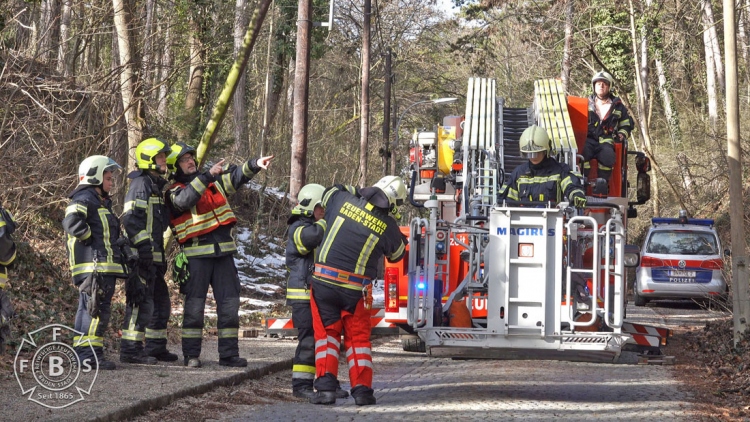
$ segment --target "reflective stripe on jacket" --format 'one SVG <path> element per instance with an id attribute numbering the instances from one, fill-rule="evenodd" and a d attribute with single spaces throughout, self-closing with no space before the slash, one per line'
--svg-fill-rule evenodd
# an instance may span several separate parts
<path id="1" fill-rule="evenodd" d="M 209 172 L 187 176 L 182 176 L 171 186 L 166 194 L 166 200 L 170 213 L 170 223 L 183 250 L 187 256 L 220 256 L 232 254 L 237 250 L 232 229 L 236 222 L 236 218 L 226 198 L 252 178 L 260 169 L 253 158 L 241 166 L 231 165 L 216 179 Z"/>
<path id="2" fill-rule="evenodd" d="M 73 192 L 62 223 L 64 230 L 67 234 L 67 246 L 70 268 L 75 284 L 82 282 L 95 268 L 93 260 L 95 250 L 98 256 L 96 268 L 99 272 L 121 277 L 125 276 L 119 248 L 114 247 L 116 241 L 120 236 L 120 225 L 119 220 L 113 213 L 111 208 L 112 204 L 111 199 L 100 196 L 93 186 L 81 186 Z M 91 245 L 85 246 L 82 242 L 92 237 Z"/>
<path id="3" fill-rule="evenodd" d="M 169 226 L 169 217 L 162 191 L 167 182 L 162 178 L 151 175 L 144 171 L 137 171 L 128 176 L 132 178 L 129 190 L 126 195 L 122 220 L 125 231 L 132 245 L 138 249 L 150 248 L 154 262 L 165 265 L 164 246 L 164 232 Z"/>
<path id="4" fill-rule="evenodd" d="M 588 129 L 587 138 L 592 139 L 601 143 L 610 143 L 614 142 L 614 138 L 617 133 L 622 134 L 625 140 L 628 139 L 632 130 L 632 122 L 626 108 L 619 97 L 611 96 L 612 104 L 606 116 L 602 120 L 597 113 L 595 104 L 596 96 L 594 93 L 588 99 Z"/>
<path id="5" fill-rule="evenodd" d="M 535 165 L 527 162 L 516 167 L 500 190 L 498 196 L 498 201 L 505 199 L 520 201 L 552 201 L 557 203 L 566 198 L 571 201 L 574 196 L 585 196 L 581 183 L 581 177 L 570 170 L 567 164 L 559 163 L 553 158 L 546 157 L 543 161 Z"/>
<path id="6" fill-rule="evenodd" d="M 287 284 L 286 298 L 288 303 L 296 301 L 310 301 L 309 289 L 310 281 L 312 275 L 312 269 L 315 259 L 315 249 L 320 245 L 325 233 L 326 223 L 324 219 L 315 222 L 313 217 L 294 215 L 288 220 L 289 224 L 286 249 L 285 253 L 286 265 L 290 272 Z"/>
<path id="7" fill-rule="evenodd" d="M 392 263 L 402 259 L 405 252 L 405 240 L 399 229 L 397 222 L 387 211 L 376 207 L 363 198 L 359 197 L 354 187 L 337 185 L 324 192 L 323 204 L 326 208 L 325 218 L 327 229 L 316 259 L 316 263 L 348 273 L 359 275 L 371 279 L 376 278 L 379 262 L 385 255 Z M 314 276 L 315 280 L 350 289 L 361 289 L 361 287 L 346 283 L 338 283 L 330 279 Z"/>

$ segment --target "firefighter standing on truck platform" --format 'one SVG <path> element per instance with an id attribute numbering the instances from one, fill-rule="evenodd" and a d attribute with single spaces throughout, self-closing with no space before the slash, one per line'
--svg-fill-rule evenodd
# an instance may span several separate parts
<path id="1" fill-rule="evenodd" d="M 5 342 L 10 338 L 10 321 L 15 315 L 14 309 L 9 297 L 5 291 L 8 279 L 8 269 L 12 264 L 16 257 L 16 246 L 11 234 L 15 231 L 16 224 L 9 212 L 0 205 L 0 356 L 4 353 Z"/>
<path id="2" fill-rule="evenodd" d="M 141 279 L 146 281 L 145 298 L 140 304 L 128 303 L 123 324 L 120 355 L 120 361 L 126 363 L 154 364 L 158 361 L 174 362 L 178 359 L 177 355 L 168 351 L 166 329 L 171 310 L 170 295 L 165 279 L 166 265 L 163 234 L 169 226 L 169 217 L 162 192 L 167 183 L 163 176 L 167 173 L 166 158 L 170 151 L 169 144 L 156 138 L 149 138 L 139 143 L 136 148 L 135 155 L 138 170 L 131 172 L 128 176 L 131 180 L 130 187 L 126 195 L 122 220 L 127 237 L 138 252 L 137 272 Z"/>
<path id="3" fill-rule="evenodd" d="M 233 233 L 236 219 L 227 198 L 262 169 L 267 169 L 273 155 L 249 160 L 240 166 L 232 165 L 225 169 L 223 159 L 213 165 L 209 171 L 199 174 L 196 162 L 195 149 L 179 141 L 172 146 L 172 151 L 167 160 L 167 164 L 174 173 L 175 181 L 166 194 L 167 203 L 171 214 L 171 224 L 182 251 L 187 258 L 188 279 L 181 290 L 185 292 L 182 334 L 182 348 L 185 367 L 201 367 L 200 359 L 206 297 L 209 285 L 212 286 L 218 314 L 218 337 L 219 365 L 237 367 L 247 367 L 247 360 L 239 357 L 238 335 L 239 327 L 239 303 L 240 283 L 233 256 L 237 249 Z"/>
<path id="4" fill-rule="evenodd" d="M 587 201 L 578 175 L 572 172 L 567 164 L 559 163 L 553 158 L 548 156 L 551 141 L 545 128 L 534 125 L 526 129 L 521 136 L 519 142 L 520 152 L 530 160 L 518 166 L 505 181 L 498 194 L 498 202 L 501 203 L 505 199 L 517 201 L 533 201 L 540 202 L 551 201 L 556 203 L 561 202 L 566 198 L 575 206 L 580 208 L 585 207 Z"/>
<path id="5" fill-rule="evenodd" d="M 590 159 L 596 159 L 598 164 L 597 177 L 605 179 L 608 183 L 611 176 L 613 167 L 616 161 L 614 143 L 626 143 L 632 129 L 632 123 L 626 108 L 619 97 L 614 96 L 611 91 L 614 87 L 614 79 L 608 72 L 600 71 L 593 76 L 592 81 L 594 92 L 588 99 L 588 131 L 583 153 L 584 157 L 583 171 L 587 176 L 590 169 Z"/>
<path id="6" fill-rule="evenodd" d="M 293 324 L 298 332 L 298 343 L 293 361 L 292 383 L 293 395 L 299 398 L 311 398 L 314 394 L 313 383 L 315 376 L 315 343 L 310 302 L 310 287 L 315 258 L 315 250 L 320 244 L 325 234 L 326 222 L 323 218 L 325 210 L 321 204 L 324 186 L 317 184 L 307 184 L 299 192 L 297 198 L 299 202 L 294 208 L 287 222 L 289 226 L 285 258 L 289 274 L 286 294 L 287 304 L 291 306 Z M 348 392 L 337 387 L 337 398 L 348 398 Z"/>
<path id="7" fill-rule="evenodd" d="M 317 391 L 310 401 L 314 404 L 334 404 L 337 397 L 340 339 L 342 328 L 352 390 L 356 405 L 372 405 L 376 403 L 372 387 L 373 372 L 370 340 L 371 326 L 369 309 L 372 303 L 372 280 L 377 276 L 378 264 L 384 255 L 393 263 L 402 259 L 405 253 L 405 239 L 398 227 L 398 208 L 406 198 L 406 188 L 402 179 L 396 176 L 386 176 L 373 186 L 359 190 L 351 186 L 336 185 L 326 190 L 323 196 L 323 204 L 325 208 L 326 234 L 317 254 L 314 272 L 311 303 L 315 336 L 316 378 L 314 385 Z"/>
<path id="8" fill-rule="evenodd" d="M 74 348 L 81 363 L 87 362 L 89 366 L 103 370 L 116 370 L 116 364 L 103 358 L 103 335 L 108 325 L 111 314 L 111 300 L 115 289 L 116 279 L 125 277 L 125 272 L 120 251 L 115 245 L 120 236 L 120 221 L 112 211 L 112 202 L 109 196 L 109 192 L 114 182 L 114 172 L 122 167 L 106 156 L 97 155 L 86 158 L 80 165 L 78 172 L 79 186 L 68 196 L 71 200 L 66 209 L 62 225 L 67 235 L 66 243 L 71 271 L 74 283 L 79 289 L 79 302 L 74 329 L 84 335 L 74 337 Z"/>

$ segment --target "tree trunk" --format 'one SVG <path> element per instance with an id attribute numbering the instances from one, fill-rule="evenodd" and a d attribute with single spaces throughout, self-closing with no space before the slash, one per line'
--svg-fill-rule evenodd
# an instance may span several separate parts
<path id="1" fill-rule="evenodd" d="M 241 154 L 245 148 L 247 135 L 247 119 L 245 107 L 246 72 L 241 72 L 238 84 L 239 95 L 235 95 L 233 99 L 234 140 L 234 150 Z M 241 49 L 245 31 L 246 31 L 248 19 L 247 14 L 247 0 L 236 0 L 235 8 L 234 31 L 234 52 L 235 60 Z"/>
<path id="2" fill-rule="evenodd" d="M 571 45 L 573 30 L 573 13 L 574 9 L 573 0 L 566 0 L 565 9 L 565 31 L 564 46 L 562 62 L 561 79 L 563 90 L 566 94 L 569 92 L 569 82 L 571 67 Z"/>
<path id="3" fill-rule="evenodd" d="M 191 32 L 190 37 L 190 67 L 188 83 L 188 89 L 185 101 L 185 124 L 180 134 L 181 140 L 185 141 L 191 138 L 194 133 L 198 130 L 200 119 L 199 113 L 202 102 L 202 91 L 204 79 L 204 73 L 205 65 L 204 58 L 205 50 L 200 35 L 202 30 L 201 26 L 197 20 L 197 16 L 193 16 L 190 21 Z"/>
<path id="4" fill-rule="evenodd" d="M 172 70 L 173 61 L 172 50 L 173 32 L 172 25 L 166 22 L 162 24 L 162 29 L 164 34 L 162 50 L 160 59 L 159 80 L 159 87 L 157 108 L 159 116 L 163 119 L 166 118 L 168 110 L 168 97 L 170 86 L 170 78 Z M 169 16 L 173 12 L 173 2 L 167 2 L 163 5 L 159 5 L 163 14 Z"/>
<path id="5" fill-rule="evenodd" d="M 125 120 L 127 127 L 129 149 L 133 151 L 142 138 L 142 127 L 138 117 L 138 105 L 135 96 L 135 92 L 134 73 L 129 34 L 129 17 L 123 0 L 113 0 L 114 16 L 114 24 L 117 37 L 118 52 L 120 75 L 120 92 L 122 99 Z M 129 154 L 129 164 L 128 168 L 135 169 L 136 167 L 134 156 Z"/>
<path id="6" fill-rule="evenodd" d="M 249 25 L 245 34 L 243 44 L 227 76 L 226 81 L 212 111 L 211 117 L 206 126 L 199 143 L 196 153 L 198 160 L 198 167 L 201 167 L 218 133 L 220 127 L 226 114 L 227 107 L 231 101 L 237 87 L 240 75 L 244 73 L 246 68 L 249 56 L 258 37 L 266 14 L 272 0 L 261 0 L 254 11 Z"/>
<path id="7" fill-rule="evenodd" d="M 154 50 L 153 46 L 154 28 L 154 24 L 155 0 L 146 0 L 145 4 L 146 20 L 142 35 L 143 43 L 141 58 L 141 72 L 139 80 L 142 85 L 141 88 L 142 92 L 149 93 L 151 85 L 156 84 L 154 68 Z M 150 99 L 154 97 L 149 95 Z"/>
<path id="8" fill-rule="evenodd" d="M 371 0 L 364 0 L 363 22 L 362 35 L 362 42 L 361 97 L 362 104 L 360 126 L 360 167 L 359 186 L 363 187 L 367 185 L 367 173 L 369 142 L 369 109 L 370 95 L 369 91 L 370 73 L 370 52 L 371 42 L 370 38 Z"/>
<path id="9" fill-rule="evenodd" d="M 60 27 L 60 37 L 58 53 L 57 68 L 58 73 L 66 77 L 72 76 L 70 67 L 71 63 L 71 59 L 69 56 L 70 32 L 71 12 L 72 0 L 63 0 L 62 5 Z"/>
<path id="10" fill-rule="evenodd" d="M 713 58 L 716 74 L 718 88 L 722 93 L 725 87 L 724 76 L 724 70 L 722 61 L 721 50 L 719 44 L 719 39 L 717 33 L 715 20 L 713 14 L 713 8 L 710 0 L 701 0 L 702 17 L 704 25 L 704 29 L 708 34 L 708 43 L 710 47 L 710 51 Z"/>
<path id="11" fill-rule="evenodd" d="M 35 54 L 40 60 L 46 64 L 48 64 L 51 56 L 51 51 L 53 28 L 54 22 L 56 15 L 56 9 L 55 0 L 41 0 L 41 8 L 38 29 L 38 43 L 37 50 Z"/>
<path id="12" fill-rule="evenodd" d="M 710 35 L 704 24 L 704 30 L 703 34 L 706 65 L 706 86 L 708 102 L 708 109 L 709 121 L 711 128 L 715 131 L 718 118 L 718 110 L 716 86 L 716 78 L 715 71 L 714 56 L 712 53 Z"/>
<path id="13" fill-rule="evenodd" d="M 292 136 L 290 182 L 290 196 L 296 204 L 297 193 L 306 184 L 307 157 L 307 128 L 308 118 L 309 72 L 312 6 L 312 0 L 300 0 L 298 6 L 296 61 L 294 86 L 293 136 Z"/>
<path id="14" fill-rule="evenodd" d="M 662 52 L 660 47 L 655 49 L 655 66 L 657 75 L 659 90 L 664 110 L 665 118 L 667 122 L 670 134 L 671 141 L 673 149 L 680 150 L 684 150 L 683 141 L 679 124 L 679 118 L 677 109 L 673 108 L 671 94 L 669 90 L 669 85 L 667 77 L 661 57 Z"/>

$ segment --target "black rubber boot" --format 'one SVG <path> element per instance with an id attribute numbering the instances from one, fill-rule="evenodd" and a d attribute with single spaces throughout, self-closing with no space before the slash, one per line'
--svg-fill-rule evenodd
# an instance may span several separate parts
<path id="1" fill-rule="evenodd" d="M 315 404 L 330 405 L 336 402 L 336 391 L 319 391 L 310 399 L 310 403 Z"/>
<path id="2" fill-rule="evenodd" d="M 232 356 L 234 357 L 226 358 L 221 358 L 219 361 L 219 365 L 225 366 L 236 367 L 246 367 L 247 365 L 247 360 L 243 358 L 237 357 L 239 356 Z"/>
<path id="3" fill-rule="evenodd" d="M 370 405 L 375 405 L 376 403 L 376 398 L 371 393 L 370 395 L 366 395 L 354 397 L 355 401 L 355 404 L 359 406 Z"/>

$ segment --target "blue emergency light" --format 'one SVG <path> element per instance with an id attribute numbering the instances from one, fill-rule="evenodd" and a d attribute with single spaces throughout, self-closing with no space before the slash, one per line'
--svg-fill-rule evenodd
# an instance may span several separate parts
<path id="1" fill-rule="evenodd" d="M 652 218 L 652 225 L 677 224 L 690 224 L 711 227 L 714 225 L 714 219 L 709 219 L 687 218 L 685 222 L 681 222 L 679 218 L 656 217 Z"/>

